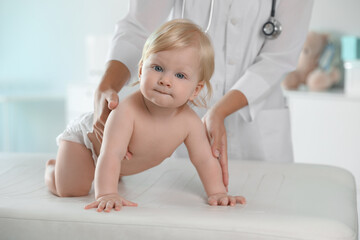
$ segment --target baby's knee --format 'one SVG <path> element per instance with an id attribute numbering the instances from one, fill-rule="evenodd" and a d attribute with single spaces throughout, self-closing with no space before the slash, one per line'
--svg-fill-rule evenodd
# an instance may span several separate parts
<path id="1" fill-rule="evenodd" d="M 92 185 L 92 182 L 88 181 L 77 181 L 74 179 L 70 180 L 66 179 L 56 179 L 55 182 L 57 195 L 60 197 L 79 197 L 88 195 Z"/>
<path id="2" fill-rule="evenodd" d="M 60 197 L 79 197 L 88 195 L 91 189 L 92 185 L 92 179 L 79 176 L 73 177 L 75 176 L 64 174 L 60 174 L 56 175 L 55 173 L 55 186 L 57 194 Z"/>
<path id="3" fill-rule="evenodd" d="M 63 187 L 65 186 L 59 187 L 58 186 L 56 187 L 57 195 L 60 197 L 76 197 L 87 196 L 89 193 L 91 187 L 80 186 L 74 187 Z"/>

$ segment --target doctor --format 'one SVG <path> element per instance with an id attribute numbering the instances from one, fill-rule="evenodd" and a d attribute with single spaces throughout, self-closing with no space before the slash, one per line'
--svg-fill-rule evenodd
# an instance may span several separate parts
<path id="1" fill-rule="evenodd" d="M 211 81 L 214 93 L 208 105 L 210 109 L 195 109 L 203 120 L 207 129 L 214 156 L 219 157 L 223 171 L 224 183 L 228 186 L 228 173 L 227 158 L 284 162 L 292 162 L 293 158 L 290 130 L 289 111 L 286 106 L 280 85 L 283 76 L 290 71 L 294 70 L 307 33 L 313 4 L 313 0 L 154 0 L 137 0 L 129 2 L 129 11 L 126 17 L 117 23 L 108 61 L 107 68 L 95 94 L 95 117 L 94 129 L 101 140 L 105 122 L 110 111 L 116 107 L 118 102 L 117 94 L 129 79 L 138 76 L 137 69 L 143 45 L 148 35 L 167 20 L 175 18 L 188 18 L 206 30 L 212 41 L 215 52 L 215 71 Z"/>

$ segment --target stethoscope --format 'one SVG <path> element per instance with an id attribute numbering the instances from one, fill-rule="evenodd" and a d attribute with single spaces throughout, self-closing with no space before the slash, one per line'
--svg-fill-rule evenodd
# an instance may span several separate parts
<path id="1" fill-rule="evenodd" d="M 270 17 L 268 21 L 263 25 L 262 30 L 262 31 L 266 38 L 270 39 L 274 39 L 277 38 L 280 34 L 282 30 L 281 23 L 275 19 L 275 14 L 276 0 L 272 0 L 272 5 Z"/>
<path id="2" fill-rule="evenodd" d="M 272 4 L 270 17 L 268 21 L 264 24 L 262 28 L 262 32 L 267 39 L 273 39 L 277 38 L 280 34 L 282 30 L 281 23 L 275 19 L 275 14 L 276 0 L 272 0 Z M 212 20 L 213 16 L 214 4 L 214 0 L 211 0 L 210 12 L 207 26 L 204 32 L 207 33 L 211 25 Z M 186 0 L 183 0 L 182 11 L 181 18 L 184 18 L 184 16 Z"/>

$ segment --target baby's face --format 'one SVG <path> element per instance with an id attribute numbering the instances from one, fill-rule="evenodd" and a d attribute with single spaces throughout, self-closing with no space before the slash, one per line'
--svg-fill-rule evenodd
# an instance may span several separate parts
<path id="1" fill-rule="evenodd" d="M 202 88 L 202 83 L 199 83 L 199 56 L 198 49 L 194 47 L 185 47 L 187 48 L 176 49 L 158 52 L 150 55 L 144 62 L 140 72 L 140 89 L 144 97 L 155 104 L 161 107 L 171 108 L 175 108 L 183 105 L 190 100 L 193 100 Z"/>

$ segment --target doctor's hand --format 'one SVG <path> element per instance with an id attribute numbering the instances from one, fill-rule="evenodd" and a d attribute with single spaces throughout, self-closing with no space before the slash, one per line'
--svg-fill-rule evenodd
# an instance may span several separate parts
<path id="1" fill-rule="evenodd" d="M 110 60 L 107 65 L 106 70 L 97 89 L 95 93 L 94 100 L 94 116 L 93 123 L 94 129 L 93 129 L 97 139 L 101 144 L 103 135 L 105 123 L 111 111 L 117 107 L 119 103 L 119 98 L 117 94 L 128 80 L 130 79 L 130 73 L 128 69 L 124 64 L 120 62 L 115 60 Z"/>
<path id="2" fill-rule="evenodd" d="M 228 189 L 229 179 L 228 169 L 227 146 L 227 137 L 224 122 L 225 117 L 218 114 L 215 108 L 211 108 L 205 115 L 202 119 L 206 129 L 208 139 L 210 143 L 213 156 L 219 160 L 222 170 L 223 182 L 227 190 Z"/>
<path id="3" fill-rule="evenodd" d="M 94 111 L 93 126 L 93 130 L 96 137 L 99 142 L 101 143 L 102 141 L 105 123 L 111 111 L 115 109 L 118 105 L 119 101 L 119 98 L 116 91 L 112 89 L 102 90 L 98 88 L 95 93 Z"/>

